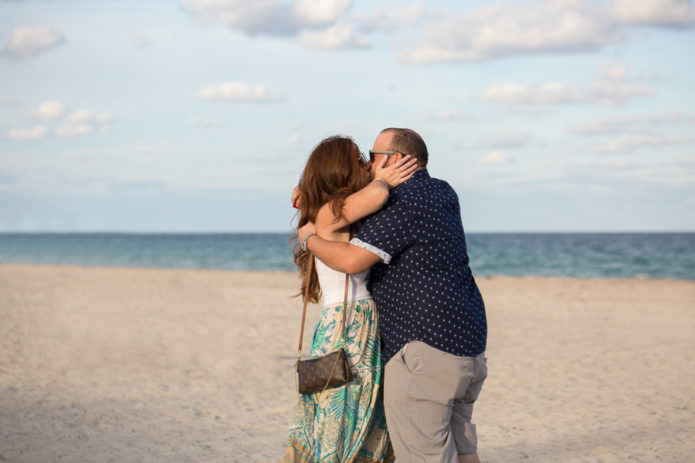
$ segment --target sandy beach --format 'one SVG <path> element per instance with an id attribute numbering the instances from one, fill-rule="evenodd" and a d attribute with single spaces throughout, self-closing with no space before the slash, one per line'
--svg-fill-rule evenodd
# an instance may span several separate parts
<path id="1" fill-rule="evenodd" d="M 166 270 L 0 265 L 0 462 L 273 462 L 281 456 L 296 397 L 293 372 L 301 310 L 300 299 L 290 297 L 298 288 L 298 277 L 292 273 Z M 485 462 L 662 462 L 685 463 L 695 460 L 695 281 L 662 280 L 600 280 L 490 277 L 477 279 L 487 305 L 489 328 L 487 357 L 490 374 L 475 410 L 481 459 Z M 319 308 L 312 307 L 308 328 L 308 340 Z"/>

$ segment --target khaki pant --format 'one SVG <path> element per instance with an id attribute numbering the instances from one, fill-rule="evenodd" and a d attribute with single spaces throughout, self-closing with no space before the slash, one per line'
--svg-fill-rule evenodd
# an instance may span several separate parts
<path id="1" fill-rule="evenodd" d="M 409 343 L 388 362 L 385 369 L 384 402 L 389 433 L 398 463 L 453 463 L 458 461 L 457 453 L 477 453 L 477 438 L 475 425 L 471 421 L 473 407 L 487 374 L 486 358 L 483 353 L 475 357 L 461 357 L 444 352 L 417 340 Z"/>

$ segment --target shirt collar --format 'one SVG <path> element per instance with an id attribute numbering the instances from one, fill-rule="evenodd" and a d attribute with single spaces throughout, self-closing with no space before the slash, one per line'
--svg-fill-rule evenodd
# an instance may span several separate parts
<path id="1" fill-rule="evenodd" d="M 426 168 L 424 168 L 415 172 L 412 177 L 407 180 L 401 184 L 395 187 L 394 189 L 398 188 L 402 186 L 412 185 L 421 181 L 426 180 L 430 178 L 430 176 Z"/>

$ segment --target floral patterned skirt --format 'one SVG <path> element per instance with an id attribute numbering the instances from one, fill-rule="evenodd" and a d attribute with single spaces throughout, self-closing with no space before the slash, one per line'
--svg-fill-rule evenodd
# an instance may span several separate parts
<path id="1" fill-rule="evenodd" d="M 377 314 L 374 302 L 371 298 L 348 303 L 347 322 L 348 326 L 344 345 L 354 377 L 353 381 L 345 385 L 312 394 L 303 394 L 299 396 L 294 422 L 290 428 L 288 441 L 282 463 L 294 462 L 311 463 L 394 462 L 394 457 L 387 431 L 382 398 L 383 372 L 381 361 Z M 325 307 L 315 329 L 311 349 L 310 358 L 322 356 L 338 349 L 341 343 L 342 303 Z"/>

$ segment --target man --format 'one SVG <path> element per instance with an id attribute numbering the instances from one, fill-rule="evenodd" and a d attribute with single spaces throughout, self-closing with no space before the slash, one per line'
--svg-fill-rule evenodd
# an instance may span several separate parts
<path id="1" fill-rule="evenodd" d="M 431 178 L 426 169 L 428 158 L 427 148 L 421 137 L 411 129 L 387 128 L 379 134 L 370 153 L 372 164 L 387 155 L 389 166 L 408 154 L 418 160 L 419 168 L 411 178 L 391 191 L 386 205 L 364 221 L 357 236 L 349 243 L 327 241 L 315 235 L 313 225 L 309 224 L 298 231 L 302 244 L 330 267 L 348 273 L 358 273 L 371 267 L 370 288 L 378 309 L 385 369 L 384 400 L 389 431 L 398 463 L 417 462 L 455 462 L 478 463 L 476 428 L 471 422 L 473 406 L 487 374 L 485 351 L 487 330 L 484 303 L 470 271 L 457 194 L 446 182 Z"/>

